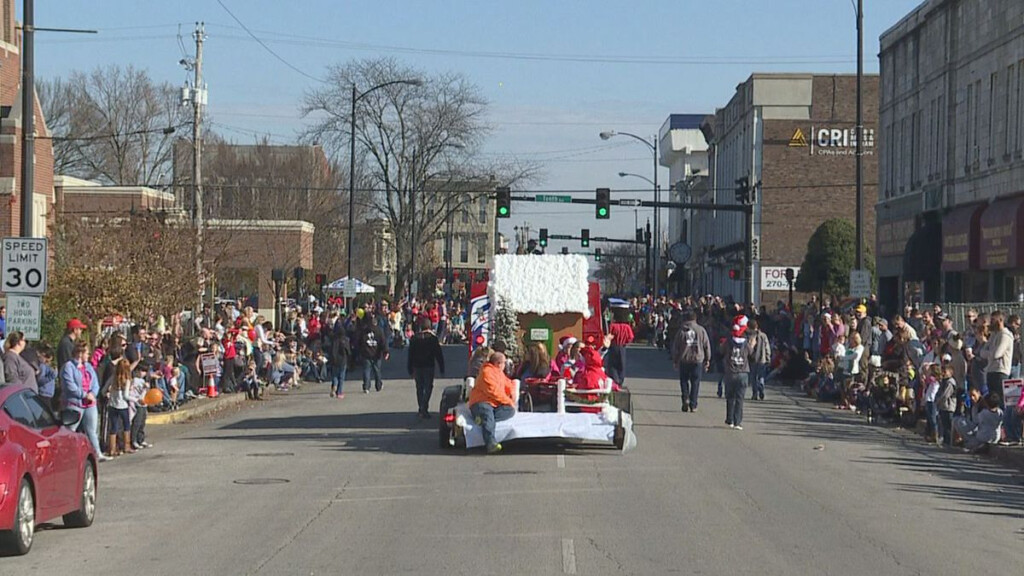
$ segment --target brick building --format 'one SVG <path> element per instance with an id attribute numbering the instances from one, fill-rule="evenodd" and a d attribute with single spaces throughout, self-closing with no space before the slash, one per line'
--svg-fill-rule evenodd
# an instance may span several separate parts
<path id="1" fill-rule="evenodd" d="M 22 130 L 21 51 L 21 38 L 15 20 L 15 0 L 0 0 L 2 19 L 0 23 L 0 236 L 21 235 L 21 210 Z M 32 232 L 34 236 L 47 236 L 52 219 L 53 193 L 53 154 L 48 130 L 37 98 L 34 105 L 36 136 L 35 149 Z"/>
<path id="2" fill-rule="evenodd" d="M 965 0 L 927 0 L 880 37 L 881 102 L 880 170 L 878 200 L 879 299 L 892 307 L 917 301 L 938 302 L 1018 301 L 1024 299 L 1024 26 L 1024 2 Z"/>
<path id="3" fill-rule="evenodd" d="M 274 269 L 286 270 L 289 280 L 295 267 L 314 271 L 313 246 L 314 227 L 311 223 L 295 220 L 210 219 L 205 224 L 205 263 L 213 273 L 210 287 L 214 293 L 231 298 L 253 298 L 262 314 L 269 319 L 274 318 L 274 285 L 271 274 Z M 162 214 L 168 222 L 190 227 L 188 215 L 177 204 L 173 193 L 141 186 L 109 186 L 66 176 L 60 176 L 55 179 L 54 191 L 58 213 L 65 216 L 87 219 L 116 218 L 132 213 L 148 212 Z"/>
<path id="4" fill-rule="evenodd" d="M 709 181 L 706 192 L 694 201 L 735 204 L 736 180 L 746 176 L 752 185 L 759 182 L 754 209 L 754 238 L 759 242 L 755 256 L 753 282 L 755 302 L 768 303 L 784 298 L 787 284 L 776 277 L 788 266 L 797 271 L 806 253 L 809 238 L 821 223 L 836 216 L 855 221 L 856 76 L 849 75 L 781 74 L 754 74 L 739 86 L 728 104 L 706 119 L 701 128 L 709 145 Z M 743 280 L 729 278 L 729 269 L 742 269 L 744 244 L 743 215 L 738 213 L 698 212 L 692 236 L 694 265 L 699 271 L 693 291 L 743 297 Z M 865 131 L 863 165 L 865 199 L 874 197 L 877 160 L 874 151 L 874 134 L 878 116 L 878 75 L 865 75 L 863 82 L 863 105 Z M 874 215 L 872 210 L 864 210 L 864 235 L 867 246 L 874 235 Z"/>

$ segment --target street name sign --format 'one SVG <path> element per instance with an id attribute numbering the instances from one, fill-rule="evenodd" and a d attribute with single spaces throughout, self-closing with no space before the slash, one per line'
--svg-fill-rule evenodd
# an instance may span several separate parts
<path id="1" fill-rule="evenodd" d="M 567 195 L 557 195 L 543 194 L 539 194 L 535 196 L 535 201 L 539 202 L 560 203 L 571 203 L 571 196 Z"/>
<path id="2" fill-rule="evenodd" d="M 6 329 L 8 334 L 14 331 L 23 332 L 26 340 L 37 341 L 41 339 L 41 297 L 33 295 L 8 294 L 6 302 L 7 310 Z"/>
<path id="3" fill-rule="evenodd" d="M 855 269 L 850 271 L 850 282 L 849 295 L 854 298 L 868 298 L 871 293 L 871 273 L 867 270 L 857 270 Z"/>
<path id="4" fill-rule="evenodd" d="M 48 245 L 47 238 L 30 238 L 8 237 L 3 239 L 0 255 L 0 290 L 9 294 L 33 294 L 40 295 L 45 293 L 47 285 Z"/>
<path id="5" fill-rule="evenodd" d="M 642 205 L 642 201 L 639 199 L 618 199 L 618 205 L 621 206 L 634 207 L 638 207 Z"/>

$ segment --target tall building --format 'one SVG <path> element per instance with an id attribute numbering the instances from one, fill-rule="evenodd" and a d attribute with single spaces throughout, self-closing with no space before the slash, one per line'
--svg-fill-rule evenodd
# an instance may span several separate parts
<path id="1" fill-rule="evenodd" d="M 693 200 L 735 205 L 737 180 L 745 177 L 756 190 L 753 222 L 754 256 L 753 299 L 758 304 L 781 300 L 788 290 L 783 271 L 788 267 L 798 271 L 806 253 L 811 235 L 823 221 L 837 217 L 855 221 L 856 76 L 849 75 L 789 74 L 755 74 L 739 85 L 728 104 L 706 119 L 701 127 L 709 145 L 709 180 L 706 191 Z M 743 300 L 743 278 L 730 278 L 729 270 L 742 271 L 745 245 L 744 216 L 737 212 L 709 211 L 694 215 L 696 234 L 692 234 L 693 264 L 697 271 L 693 292 L 731 295 L 738 301 Z M 874 145 L 877 110 L 878 76 L 866 75 L 863 80 L 864 141 L 863 148 L 864 197 L 869 200 L 875 193 L 873 174 L 878 173 Z M 864 234 L 866 246 L 874 236 L 874 219 L 871 210 L 864 210 Z"/>
<path id="2" fill-rule="evenodd" d="M 667 195 L 662 198 L 673 202 L 691 202 L 705 192 L 708 174 L 708 144 L 700 130 L 705 114 L 671 114 L 659 131 L 659 164 L 669 169 L 669 175 Z M 702 220 L 695 210 L 669 209 L 668 214 L 668 227 L 664 248 L 666 250 L 679 242 L 693 247 L 694 236 L 700 234 L 696 224 Z M 700 278 L 692 254 L 687 262 L 674 263 L 675 269 L 668 279 L 669 290 L 678 293 L 689 293 Z M 670 262 L 673 254 L 667 253 L 664 262 Z"/>
<path id="3" fill-rule="evenodd" d="M 21 67 L 21 33 L 15 21 L 15 0 L 0 0 L 2 10 L 0 24 L 0 199 L 0 236 L 16 236 L 21 234 L 22 186 L 22 129 L 24 113 L 22 106 Z M 37 98 L 34 103 L 35 124 L 33 206 L 32 236 L 47 236 L 53 215 L 53 154 L 50 135 Z"/>
<path id="4" fill-rule="evenodd" d="M 927 0 L 881 36 L 880 165 L 877 213 L 878 218 L 879 296 L 891 308 L 916 301 L 935 302 L 1017 301 L 1024 299 L 1024 59 L 1024 3 L 1016 1 L 958 0 Z"/>

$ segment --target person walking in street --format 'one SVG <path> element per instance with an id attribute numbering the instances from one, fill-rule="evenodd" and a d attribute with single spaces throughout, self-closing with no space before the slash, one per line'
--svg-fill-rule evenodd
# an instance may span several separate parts
<path id="1" fill-rule="evenodd" d="M 503 449 L 495 439 L 495 427 L 497 422 L 509 419 L 514 415 L 516 401 L 512 396 L 515 384 L 505 375 L 506 356 L 500 352 L 494 352 L 481 368 L 479 377 L 469 395 L 468 404 L 476 422 L 481 428 L 488 455 L 499 452 Z"/>
<path id="2" fill-rule="evenodd" d="M 740 315 L 734 319 L 732 327 L 732 337 L 726 340 L 722 345 L 722 349 L 726 406 L 726 425 L 735 430 L 742 430 L 743 404 L 749 379 L 750 367 L 754 359 L 754 349 L 751 341 L 746 338 L 748 323 L 746 316 Z"/>
<path id="3" fill-rule="evenodd" d="M 438 337 L 431 329 L 432 325 L 429 320 L 420 319 L 419 331 L 410 341 L 407 359 L 407 368 L 409 375 L 414 378 L 416 389 L 418 405 L 418 413 L 421 418 L 426 419 L 430 417 L 428 409 L 435 376 L 434 367 L 436 363 L 442 377 L 445 371 L 444 355 Z"/>
<path id="4" fill-rule="evenodd" d="M 351 354 L 350 341 L 343 324 L 337 317 L 333 316 L 328 322 L 324 329 L 324 338 L 331 377 L 330 396 L 339 399 L 344 399 L 343 389 Z"/>
<path id="5" fill-rule="evenodd" d="M 374 380 L 376 391 L 380 392 L 383 387 L 381 372 L 382 362 L 388 360 L 389 354 L 384 335 L 374 320 L 372 312 L 366 312 L 361 321 L 357 339 L 357 344 L 359 348 L 359 353 L 363 363 L 363 391 L 366 395 L 370 392 L 371 376 Z"/>
<path id="6" fill-rule="evenodd" d="M 748 325 L 748 337 L 753 347 L 753 361 L 750 374 L 751 400 L 764 400 L 765 394 L 765 379 L 771 362 L 771 345 L 766 333 L 759 329 L 759 322 L 755 319 L 751 319 Z"/>
<path id="7" fill-rule="evenodd" d="M 683 321 L 679 331 L 673 339 L 671 352 L 674 366 L 679 376 L 682 405 L 681 410 L 685 412 L 696 412 L 699 398 L 700 382 L 704 371 L 709 368 L 711 359 L 710 340 L 706 329 L 697 323 L 695 313 L 691 308 L 684 312 Z"/>

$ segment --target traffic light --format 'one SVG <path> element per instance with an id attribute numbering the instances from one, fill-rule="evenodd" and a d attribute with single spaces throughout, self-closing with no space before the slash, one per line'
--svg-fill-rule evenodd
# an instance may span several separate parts
<path id="1" fill-rule="evenodd" d="M 317 286 L 324 286 L 326 283 L 326 275 L 324 274 L 316 274 L 315 277 L 315 282 Z"/>
<path id="2" fill-rule="evenodd" d="M 596 191 L 596 219 L 610 219 L 610 188 L 598 188 Z"/>
<path id="3" fill-rule="evenodd" d="M 589 229 L 581 229 L 581 247 L 585 248 L 589 247 L 590 243 L 590 233 Z"/>
<path id="4" fill-rule="evenodd" d="M 602 249 L 600 248 L 596 248 L 594 252 L 595 261 L 600 262 L 602 259 Z"/>
<path id="5" fill-rule="evenodd" d="M 498 218 L 509 218 L 511 213 L 511 196 L 510 189 L 507 187 L 496 188 L 497 209 L 496 209 Z"/>
<path id="6" fill-rule="evenodd" d="M 542 227 L 539 231 L 539 244 L 542 248 L 547 247 L 548 243 L 548 229 Z"/>
<path id="7" fill-rule="evenodd" d="M 738 269 L 729 269 L 728 273 L 730 280 L 742 280 L 742 271 Z"/>
<path id="8" fill-rule="evenodd" d="M 568 247 L 563 246 L 561 249 L 561 253 L 564 255 L 568 255 L 569 254 L 569 250 Z"/>
<path id="9" fill-rule="evenodd" d="M 747 204 L 753 202 L 750 185 L 748 177 L 744 176 L 736 180 L 737 187 L 735 193 L 736 202 L 739 204 Z"/>
<path id="10" fill-rule="evenodd" d="M 635 242 L 639 243 L 643 243 L 645 242 L 644 235 L 644 229 L 642 228 L 636 228 Z"/>

